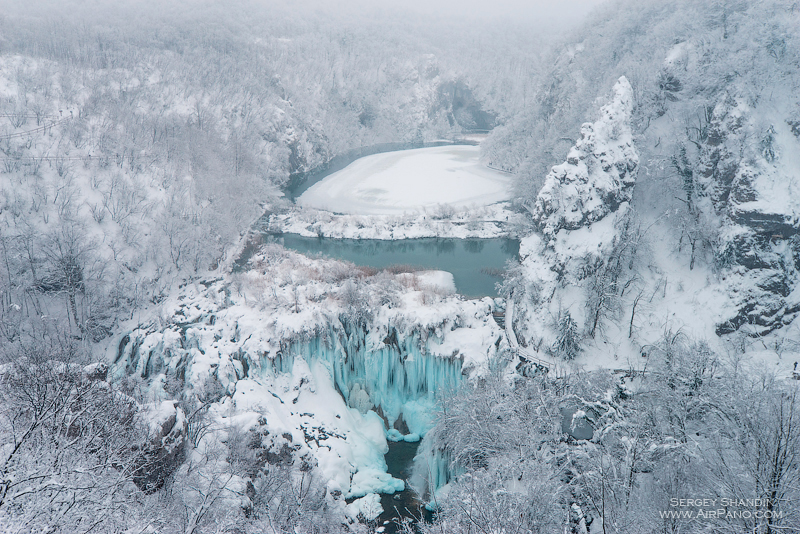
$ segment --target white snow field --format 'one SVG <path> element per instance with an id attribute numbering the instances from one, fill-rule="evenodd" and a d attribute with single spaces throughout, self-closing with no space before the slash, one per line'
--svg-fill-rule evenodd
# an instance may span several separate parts
<path id="1" fill-rule="evenodd" d="M 479 146 L 457 145 L 399 151 L 377 154 L 359 159 L 340 171 L 330 175 L 311 187 L 296 200 L 297 205 L 340 213 L 375 215 L 399 214 L 419 211 L 445 204 L 455 207 L 484 206 L 508 200 L 511 193 L 511 175 L 487 168 L 479 163 Z"/>

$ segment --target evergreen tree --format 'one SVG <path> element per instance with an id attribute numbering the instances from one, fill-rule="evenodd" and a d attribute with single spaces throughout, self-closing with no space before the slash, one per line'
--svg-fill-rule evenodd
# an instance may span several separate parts
<path id="1" fill-rule="evenodd" d="M 578 328 L 577 324 L 568 311 L 566 311 L 560 316 L 557 326 L 557 339 L 552 348 L 554 354 L 566 360 L 571 360 L 575 358 L 580 351 L 580 342 Z"/>

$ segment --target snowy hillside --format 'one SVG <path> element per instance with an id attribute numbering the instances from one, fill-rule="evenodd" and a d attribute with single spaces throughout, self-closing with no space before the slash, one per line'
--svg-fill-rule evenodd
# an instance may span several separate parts
<path id="1" fill-rule="evenodd" d="M 655 278 L 680 278 L 699 278 L 705 288 L 725 298 L 710 297 L 700 330 L 704 336 L 710 319 L 714 337 L 741 331 L 756 338 L 790 323 L 798 310 L 795 295 L 794 236 L 798 229 L 792 190 L 797 174 L 797 112 L 795 47 L 797 34 L 790 29 L 797 16 L 789 1 L 724 3 L 719 10 L 683 2 L 670 9 L 658 3 L 630 5 L 630 17 L 619 18 L 615 6 L 599 11 L 597 23 L 605 26 L 607 34 L 588 28 L 574 37 L 574 43 L 560 52 L 552 73 L 556 81 L 525 115 L 487 139 L 485 158 L 499 166 L 518 157 L 499 150 L 498 141 L 516 133 L 503 150 L 527 150 L 527 162 L 518 166 L 518 203 L 530 209 L 534 221 L 545 234 L 579 227 L 606 216 L 624 202 L 632 208 L 643 238 L 653 249 L 653 258 L 640 258 L 632 263 L 662 272 Z M 634 191 L 627 169 L 610 167 L 608 162 L 584 169 L 584 153 L 601 154 L 582 138 L 570 149 L 567 142 L 578 128 L 576 121 L 592 112 L 598 94 L 586 79 L 607 79 L 624 74 L 631 82 L 628 125 L 638 156 L 639 177 Z M 633 300 L 626 302 L 619 287 L 610 324 L 635 315 Z M 624 143 L 607 149 L 606 159 L 634 161 L 622 153 L 630 148 Z M 543 136 L 546 153 L 520 143 L 532 134 Z M 539 170 L 543 162 L 557 163 L 548 174 Z M 638 285 L 646 279 L 639 270 L 634 277 Z M 574 105 L 552 107 L 553 100 Z M 744 72 L 736 69 L 746 63 L 753 66 Z M 638 44 L 624 45 L 627 35 Z M 563 305 L 579 315 L 573 304 Z M 565 275 L 558 269 L 549 277 Z M 631 28 L 650 29 L 631 33 Z"/>
<path id="2" fill-rule="evenodd" d="M 569 30 L 517 15 L 513 2 L 490 5 L 349 2 L 154 1 L 125 2 L 0 1 L 0 534 L 372 534 L 800 533 L 800 133 L 800 8 L 795 0 L 576 0 L 526 5 L 540 16 L 598 4 L 580 28 Z M 289 246 L 372 261 L 382 269 L 289 250 Z M 474 292 L 462 284 L 462 267 L 481 282 Z"/>
<path id="3" fill-rule="evenodd" d="M 486 115 L 459 70 L 428 52 L 426 45 L 409 45 L 407 57 L 397 58 L 389 49 L 361 58 L 380 72 L 376 79 L 350 51 L 372 37 L 359 34 L 358 43 L 337 42 L 333 55 L 320 54 L 330 43 L 318 35 L 349 31 L 320 16 L 304 23 L 287 16 L 285 28 L 277 19 L 254 17 L 240 33 L 222 30 L 201 35 L 187 14 L 175 14 L 174 28 L 118 26 L 118 38 L 106 39 L 103 28 L 65 23 L 45 32 L 47 11 L 25 18 L 3 19 L 0 66 L 0 218 L 7 275 L 2 280 L 6 306 L 32 306 L 38 315 L 58 316 L 86 337 L 96 341 L 108 336 L 119 322 L 143 305 L 161 300 L 179 281 L 224 268 L 242 245 L 242 237 L 265 210 L 280 204 L 281 190 L 291 175 L 311 169 L 352 148 L 387 142 L 418 142 L 460 134 L 471 114 Z M 240 13 L 230 12 L 220 19 L 223 26 L 239 24 Z M 391 33 L 394 23 L 378 13 L 373 22 Z M 487 221 L 479 231 L 497 234 L 496 225 Z M 27 312 L 9 318 L 21 329 Z M 101 17 L 104 8 L 88 18 Z"/>

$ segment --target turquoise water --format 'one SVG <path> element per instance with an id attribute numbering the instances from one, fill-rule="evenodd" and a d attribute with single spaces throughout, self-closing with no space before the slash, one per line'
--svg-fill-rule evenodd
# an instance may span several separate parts
<path id="1" fill-rule="evenodd" d="M 389 241 L 364 239 L 360 240 L 302 237 L 292 233 L 273 237 L 287 248 L 309 255 L 320 254 L 329 257 L 349 261 L 357 265 L 379 268 L 401 265 L 447 271 L 453 274 L 458 293 L 470 298 L 478 298 L 486 296 L 499 296 L 495 284 L 502 281 L 502 274 L 508 260 L 516 260 L 519 252 L 519 241 L 507 238 L 489 239 L 466 239 L 432 238 Z M 248 259 L 243 255 L 240 261 Z"/>

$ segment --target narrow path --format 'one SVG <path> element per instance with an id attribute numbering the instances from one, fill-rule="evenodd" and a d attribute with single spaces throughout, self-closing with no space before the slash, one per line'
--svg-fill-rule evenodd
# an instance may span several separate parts
<path id="1" fill-rule="evenodd" d="M 520 346 L 516 334 L 513 329 L 514 311 L 514 299 L 512 294 L 506 299 L 505 318 L 505 331 L 508 342 L 512 352 L 516 356 L 522 361 L 533 363 L 545 369 L 549 372 L 553 370 L 557 367 L 556 363 L 545 360 L 534 355 L 529 351 Z"/>
<path id="2" fill-rule="evenodd" d="M 513 351 L 517 351 L 519 348 L 519 344 L 515 332 L 513 331 L 514 309 L 514 301 L 513 294 L 512 292 L 506 300 L 505 313 L 505 331 L 509 345 Z"/>

